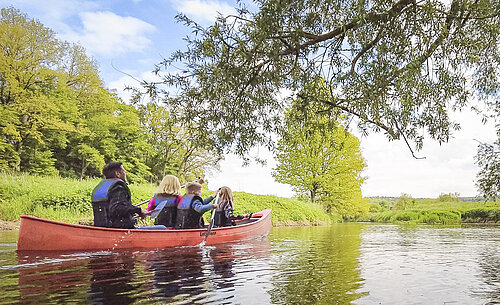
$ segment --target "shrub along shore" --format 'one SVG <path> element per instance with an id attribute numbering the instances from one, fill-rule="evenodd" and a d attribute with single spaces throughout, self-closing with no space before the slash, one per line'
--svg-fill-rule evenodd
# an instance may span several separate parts
<path id="1" fill-rule="evenodd" d="M 98 182 L 99 178 L 82 180 L 63 178 L 55 176 L 34 176 L 26 174 L 10 174 L 0 173 L 0 230 L 19 229 L 19 215 L 26 214 L 69 223 L 92 224 L 93 220 L 90 196 L 94 187 Z M 370 214 L 357 216 L 347 221 L 352 221 L 415 224 L 423 223 L 430 224 L 491 223 L 500 223 L 500 202 L 463 202 L 455 198 L 419 199 L 403 198 L 404 204 L 386 202 L 372 203 Z M 257 195 L 240 192 L 234 192 L 235 214 L 242 214 L 254 212 L 267 208 L 272 208 L 272 220 L 274 226 L 309 225 L 320 225 L 342 221 L 342 217 L 338 215 L 328 215 L 319 205 L 298 200 L 267 195 Z M 130 184 L 134 204 L 150 198 L 156 189 L 156 185 L 146 184 Z M 139 225 L 151 224 L 153 220 L 141 220 Z M 204 188 L 203 195 L 207 196 L 211 194 L 210 190 Z"/>
<path id="2" fill-rule="evenodd" d="M 500 223 L 500 202 L 468 201 L 462 201 L 457 197 L 453 197 L 449 195 L 442 195 L 436 199 L 414 199 L 402 196 L 393 204 L 386 202 L 373 203 L 370 209 L 371 213 L 367 215 L 360 215 L 354 220 L 366 222 L 401 223 L 405 223 L 416 224 L 420 223 L 431 224 L 450 224 L 473 223 Z"/>

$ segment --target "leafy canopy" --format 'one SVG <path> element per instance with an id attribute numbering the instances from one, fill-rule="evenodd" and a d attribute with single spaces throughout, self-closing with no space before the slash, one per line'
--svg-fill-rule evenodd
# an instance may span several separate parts
<path id="1" fill-rule="evenodd" d="M 448 140 L 452 131 L 461 126 L 450 119 L 449 112 L 469 108 L 482 109 L 493 104 L 499 88 L 498 66 L 499 62 L 500 3 L 495 0 L 456 0 L 446 1 L 426 0 L 372 1 L 300 0 L 255 0 L 251 11 L 241 2 L 236 16 L 220 17 L 211 27 L 203 28 L 182 14 L 177 18 L 193 29 L 193 35 L 186 38 L 187 50 L 177 52 L 157 66 L 155 71 L 163 76 L 163 87 L 158 84 L 149 84 L 148 89 L 156 89 L 155 93 L 167 93 L 169 106 L 196 110 L 188 119 L 204 122 L 211 132 L 211 137 L 220 148 L 228 148 L 244 156 L 252 145 L 273 143 L 270 133 L 279 127 L 282 114 L 287 104 L 279 93 L 285 91 L 295 93 L 319 79 L 324 79 L 330 94 L 327 98 L 310 91 L 307 98 L 321 103 L 325 109 L 337 109 L 349 118 L 356 117 L 363 132 L 382 131 L 391 139 L 404 139 L 412 152 L 422 147 L 424 137 L 428 136 L 440 143 Z"/>
<path id="2" fill-rule="evenodd" d="M 336 114 L 319 112 L 320 104 L 298 98 L 287 111 L 285 115 L 285 126 L 280 135 L 276 150 L 276 157 L 278 164 L 273 173 L 278 182 L 288 183 L 300 194 L 307 194 L 312 202 L 317 202 L 323 205 L 327 212 L 335 212 L 344 216 L 352 216 L 367 211 L 368 205 L 362 199 L 360 187 L 364 180 L 361 173 L 365 166 L 364 160 L 361 155 L 358 139 L 345 130 L 335 119 Z M 317 86 L 317 90 L 325 89 Z"/>

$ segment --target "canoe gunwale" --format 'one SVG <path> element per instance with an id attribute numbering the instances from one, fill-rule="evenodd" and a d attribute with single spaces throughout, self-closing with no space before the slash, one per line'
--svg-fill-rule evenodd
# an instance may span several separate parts
<path id="1" fill-rule="evenodd" d="M 57 225 L 69 227 L 78 228 L 89 230 L 107 231 L 116 232 L 127 232 L 131 231 L 136 232 L 161 232 L 163 233 L 171 231 L 180 232 L 178 233 L 187 232 L 194 232 L 199 231 L 201 232 L 206 231 L 207 228 L 190 229 L 177 229 L 173 230 L 157 229 L 150 229 L 146 230 L 142 229 L 123 229 L 115 228 L 99 227 L 77 224 L 73 224 L 57 221 L 40 218 L 35 216 L 27 215 L 21 215 L 20 218 L 28 219 L 39 222 L 43 222 Z M 261 221 L 267 216 L 268 212 L 261 217 L 252 222 L 243 224 L 239 224 L 234 226 L 220 227 L 213 227 L 212 230 L 225 230 L 244 227 L 247 226 L 252 226 Z M 267 210 L 263 210 L 262 212 Z"/>

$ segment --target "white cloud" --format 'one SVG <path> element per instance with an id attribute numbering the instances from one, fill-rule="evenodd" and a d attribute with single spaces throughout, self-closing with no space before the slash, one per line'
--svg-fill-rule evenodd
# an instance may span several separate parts
<path id="1" fill-rule="evenodd" d="M 13 6 L 18 9 L 23 13 L 27 13 L 29 18 L 33 18 L 39 20 L 47 27 L 62 35 L 72 31 L 70 26 L 67 22 L 83 11 L 91 11 L 98 8 L 98 4 L 92 1 L 78 0 L 47 0 L 43 1 L 23 0 L 7 1 L 9 0 L 0 0 L 0 4 L 2 7 Z"/>
<path id="2" fill-rule="evenodd" d="M 85 47 L 89 53 L 95 56 L 112 57 L 130 52 L 139 52 L 147 48 L 152 42 L 146 35 L 156 30 L 154 26 L 138 18 L 120 16 L 110 11 L 103 11 L 102 7 L 103 3 L 97 1 L 79 0 L 47 0 L 42 2 L 30 0 L 17 0 L 10 4 L 4 0 L 0 0 L 2 6 L 12 5 L 23 12 L 28 12 L 29 17 L 38 19 L 46 26 L 54 30 L 60 39 L 79 43 Z"/>
<path id="3" fill-rule="evenodd" d="M 134 17 L 123 17 L 111 12 L 84 12 L 80 14 L 83 28 L 80 32 L 69 32 L 61 36 L 65 39 L 71 41 L 77 41 L 84 45 L 89 52 L 95 55 L 106 57 L 111 57 L 128 52 L 139 52 L 147 48 L 151 41 L 145 36 L 149 33 L 155 31 L 155 27 L 148 23 Z"/>
<path id="4" fill-rule="evenodd" d="M 225 2 L 218 1 L 212 0 L 207 1 L 201 0 L 172 0 L 173 4 L 177 10 L 193 19 L 199 23 L 205 24 L 208 23 L 213 23 L 218 15 L 221 14 L 225 16 L 233 14 L 236 14 L 236 10 L 229 4 Z"/>

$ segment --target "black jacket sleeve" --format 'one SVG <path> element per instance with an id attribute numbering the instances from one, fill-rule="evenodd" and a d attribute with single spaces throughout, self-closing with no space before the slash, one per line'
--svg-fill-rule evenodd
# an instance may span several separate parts
<path id="1" fill-rule="evenodd" d="M 115 219 L 128 217 L 134 214 L 140 214 L 141 208 L 132 205 L 128 190 L 122 185 L 118 184 L 110 189 L 108 194 L 109 198 L 109 209 L 111 217 Z"/>

